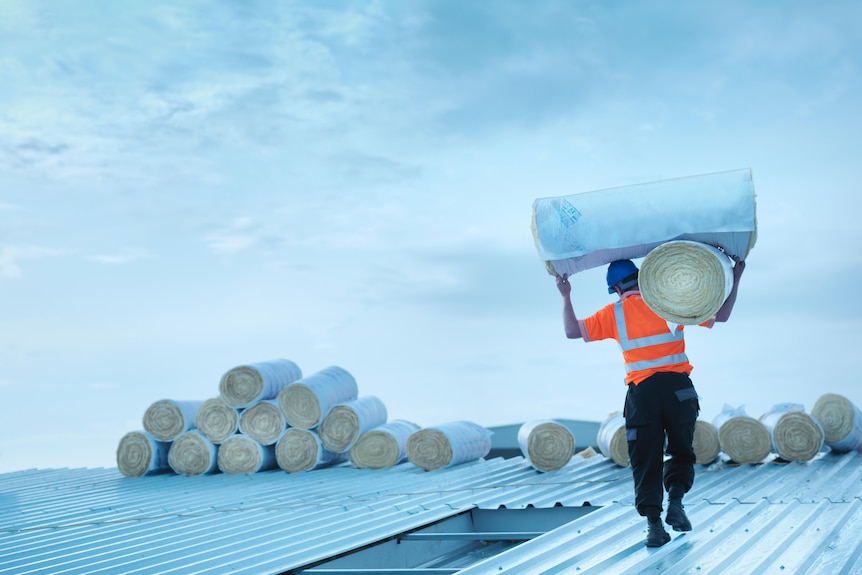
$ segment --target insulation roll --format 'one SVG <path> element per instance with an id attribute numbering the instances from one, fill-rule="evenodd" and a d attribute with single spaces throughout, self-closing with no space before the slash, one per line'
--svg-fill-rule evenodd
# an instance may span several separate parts
<path id="1" fill-rule="evenodd" d="M 244 434 L 236 434 L 225 440 L 218 448 L 217 462 L 220 470 L 228 474 L 250 474 L 276 467 L 275 445 L 263 445 L 254 439 Z"/>
<path id="2" fill-rule="evenodd" d="M 204 474 L 218 470 L 217 459 L 217 447 L 197 430 L 190 430 L 180 435 L 171 445 L 168 455 L 168 462 L 170 466 L 176 473 L 190 476 Z"/>
<path id="3" fill-rule="evenodd" d="M 336 405 L 330 410 L 321 424 L 318 431 L 319 436 L 325 448 L 336 453 L 348 452 L 362 433 L 385 423 L 387 419 L 387 411 L 383 402 L 375 396 L 365 396 L 354 400 Z"/>
<path id="4" fill-rule="evenodd" d="M 143 416 L 143 428 L 156 439 L 162 441 L 172 441 L 181 434 L 195 427 L 195 416 L 203 401 L 180 401 L 166 399 L 155 402 L 148 407 Z"/>
<path id="5" fill-rule="evenodd" d="M 469 421 L 455 421 L 436 426 L 421 429 L 413 433 L 408 439 L 406 447 L 408 460 L 416 466 L 428 471 L 450 466 L 482 458 L 490 452 L 492 432 L 477 424 Z"/>
<path id="6" fill-rule="evenodd" d="M 713 419 L 713 424 L 719 433 L 719 441 L 722 451 L 734 462 L 740 464 L 759 463 L 770 454 L 772 447 L 770 433 L 764 424 L 759 420 L 746 415 L 743 406 L 735 409 L 725 406 L 724 410 Z"/>
<path id="7" fill-rule="evenodd" d="M 238 366 L 227 371 L 220 380 L 219 389 L 221 395 L 228 404 L 234 407 L 247 407 L 260 400 L 276 398 L 280 391 L 289 384 L 300 379 L 302 375 L 301 370 L 296 363 L 286 359 L 277 359 L 267 361 Z"/>
<path id="8" fill-rule="evenodd" d="M 712 318 L 730 294 L 733 284 L 732 259 L 713 246 L 691 241 L 671 241 L 658 246 L 648 253 L 642 263 L 638 278 L 641 294 L 648 307 L 665 320 L 684 325 L 697 325 Z"/>
<path id="9" fill-rule="evenodd" d="M 150 434 L 144 431 L 134 431 L 128 433 L 121 438 L 117 450 L 117 465 L 120 472 L 127 477 L 135 477 L 169 471 L 170 467 L 167 460 L 170 443 L 158 441 Z"/>
<path id="10" fill-rule="evenodd" d="M 721 450 L 718 431 L 713 424 L 702 420 L 697 420 L 696 422 L 693 440 L 693 447 L 696 458 L 696 464 L 706 465 L 717 459 Z"/>
<path id="11" fill-rule="evenodd" d="M 239 422 L 239 430 L 262 445 L 272 445 L 281 437 L 287 426 L 286 421 L 277 401 L 278 400 L 263 400 L 242 411 Z"/>
<path id="12" fill-rule="evenodd" d="M 279 467 L 285 471 L 292 473 L 306 471 L 338 463 L 347 459 L 347 454 L 337 454 L 325 449 L 317 433 L 311 430 L 295 428 L 288 428 L 276 444 L 275 448 L 276 460 Z"/>
<path id="13" fill-rule="evenodd" d="M 730 255 L 745 260 L 756 241 L 757 234 L 755 194 L 751 169 L 742 169 L 585 192 L 563 196 L 539 198 L 534 201 L 531 227 L 538 254 L 551 275 L 573 274 L 610 263 L 616 260 L 642 258 L 659 245 L 670 241 L 685 240 L 720 246 Z"/>
<path id="14" fill-rule="evenodd" d="M 572 432 L 565 426 L 553 420 L 535 420 L 524 424 L 519 428 L 517 439 L 521 452 L 535 469 L 545 472 L 559 469 L 566 465 L 573 457 L 575 445 L 575 438 Z"/>
<path id="15" fill-rule="evenodd" d="M 774 450 L 779 457 L 786 461 L 809 461 L 824 447 L 824 433 L 818 422 L 804 411 L 804 407 L 799 404 L 786 403 L 777 405 L 759 418 L 769 431 Z"/>
<path id="16" fill-rule="evenodd" d="M 354 400 L 358 398 L 358 386 L 352 375 L 341 367 L 331 366 L 288 385 L 277 395 L 278 403 L 289 425 L 301 429 L 313 429 L 321 423 L 332 407 L 340 403 Z"/>
<path id="17" fill-rule="evenodd" d="M 862 410 L 844 396 L 828 393 L 821 396 L 814 404 L 811 414 L 819 423 L 824 431 L 826 444 L 833 452 L 844 453 L 851 451 L 862 451 Z"/>
<path id="18" fill-rule="evenodd" d="M 353 465 L 358 468 L 382 469 L 394 466 L 406 459 L 406 444 L 408 439 L 412 434 L 420 429 L 418 425 L 404 420 L 394 420 L 362 433 L 349 451 L 349 457 Z"/>
<path id="19" fill-rule="evenodd" d="M 215 444 L 219 444 L 238 431 L 239 427 L 240 409 L 231 406 L 220 397 L 216 397 L 204 401 L 195 415 L 195 424 L 198 430 L 208 439 Z"/>
<path id="20" fill-rule="evenodd" d="M 602 454 L 606 457 L 610 458 L 618 465 L 622 467 L 627 467 L 629 463 L 628 445 L 626 437 L 625 422 L 622 412 L 614 412 L 607 417 L 600 425 L 597 435 L 597 444 Z"/>

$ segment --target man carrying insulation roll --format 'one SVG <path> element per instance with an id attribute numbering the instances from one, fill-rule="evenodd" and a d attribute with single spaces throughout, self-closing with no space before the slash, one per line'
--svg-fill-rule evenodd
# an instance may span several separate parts
<path id="1" fill-rule="evenodd" d="M 699 408 L 698 397 L 689 375 L 692 369 L 685 352 L 683 325 L 673 328 L 646 305 L 639 291 L 637 266 L 630 260 L 617 260 L 608 265 L 607 276 L 608 293 L 619 295 L 619 301 L 609 304 L 590 317 L 579 321 L 574 312 L 568 275 L 556 276 L 556 285 L 563 298 L 563 320 L 566 336 L 570 339 L 582 338 L 587 342 L 613 338 L 620 344 L 626 369 L 627 392 L 624 410 L 629 457 L 634 481 L 636 510 L 648 519 L 647 547 L 660 547 L 671 539 L 661 523 L 661 515 L 664 490 L 668 492 L 667 522 L 675 531 L 690 531 L 692 527 L 682 504 L 683 495 L 693 486 L 695 457 L 693 438 Z M 735 257 L 732 290 L 714 317 L 700 325 L 710 328 L 717 322 L 727 322 L 735 302 L 739 280 L 745 268 L 745 262 Z M 665 451 L 671 457 L 664 462 Z"/>

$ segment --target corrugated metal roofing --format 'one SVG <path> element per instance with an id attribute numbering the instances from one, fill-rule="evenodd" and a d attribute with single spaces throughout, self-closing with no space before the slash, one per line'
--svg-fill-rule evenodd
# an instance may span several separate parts
<path id="1" fill-rule="evenodd" d="M 269 574 L 296 572 L 334 556 L 355 550 L 471 509 L 576 507 L 588 503 L 602 508 L 461 570 L 437 570 L 464 574 L 503 573 L 862 573 L 862 454 L 837 455 L 825 452 L 809 463 L 698 466 L 695 486 L 685 502 L 695 528 L 658 549 L 644 548 L 645 523 L 634 510 L 630 471 L 600 456 L 584 460 L 577 457 L 565 469 L 539 474 L 522 458 L 483 460 L 426 473 L 408 463 L 384 470 L 359 470 L 347 465 L 297 474 L 274 471 L 241 476 L 220 474 L 190 477 L 169 475 L 125 479 L 116 469 L 67 469 L 22 471 L 0 475 L 0 573 L 228 573 Z"/>

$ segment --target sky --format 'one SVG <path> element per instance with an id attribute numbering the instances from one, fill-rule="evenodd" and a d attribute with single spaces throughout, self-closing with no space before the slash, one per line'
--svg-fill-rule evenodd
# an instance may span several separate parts
<path id="1" fill-rule="evenodd" d="M 562 324 L 562 300 L 537 253 L 530 227 L 534 199 L 750 167 L 756 192 L 758 229 L 732 318 L 710 330 L 689 327 L 686 340 L 704 420 L 711 421 L 728 405 L 758 417 L 779 403 L 801 404 L 808 411 L 823 393 L 839 393 L 862 407 L 855 374 L 862 332 L 862 305 L 848 293 L 862 278 L 862 168 L 858 159 L 862 117 L 862 3 L 839 0 L 742 2 L 515 0 L 318 1 L 52 2 L 44 0 L 0 0 L 0 473 L 31 468 L 115 467 L 117 443 L 126 432 L 140 430 L 146 407 L 160 399 L 203 400 L 217 396 L 220 377 L 235 366 L 281 358 L 295 361 L 306 375 L 336 364 L 355 376 L 360 393 L 382 399 L 390 417 L 428 426 L 465 419 L 490 427 L 549 418 L 601 421 L 623 407 L 624 371 L 617 343 L 566 340 Z M 601 268 L 572 277 L 574 310 L 582 318 L 610 302 Z"/>

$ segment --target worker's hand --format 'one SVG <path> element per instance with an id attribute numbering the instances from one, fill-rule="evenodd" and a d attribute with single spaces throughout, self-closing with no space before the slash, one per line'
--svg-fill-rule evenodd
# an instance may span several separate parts
<path id="1" fill-rule="evenodd" d="M 733 273 L 736 278 L 739 278 L 742 274 L 746 266 L 745 261 L 737 258 L 735 260 L 735 264 L 733 269 Z"/>
<path id="2" fill-rule="evenodd" d="M 558 275 L 556 277 L 556 285 L 562 296 L 569 297 L 571 292 L 571 285 L 568 280 L 568 274 L 564 273 L 562 276 Z"/>

